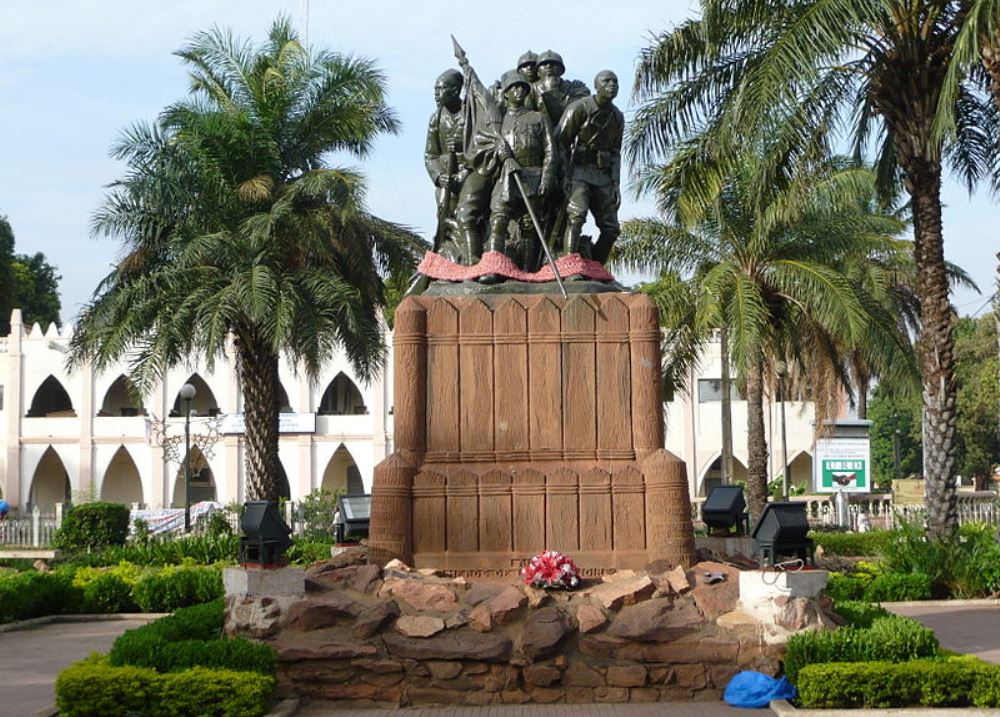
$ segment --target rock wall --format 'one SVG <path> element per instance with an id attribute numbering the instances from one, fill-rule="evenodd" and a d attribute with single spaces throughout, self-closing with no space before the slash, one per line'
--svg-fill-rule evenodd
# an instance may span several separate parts
<path id="1" fill-rule="evenodd" d="M 351 564 L 352 556 L 342 556 L 308 569 L 305 598 L 292 603 L 265 597 L 230 596 L 227 632 L 268 639 L 279 651 L 278 679 L 282 692 L 315 699 L 347 701 L 355 705 L 480 704 L 576 702 L 641 702 L 719 699 L 730 676 L 745 668 L 776 674 L 782 648 L 764 643 L 760 627 L 745 619 L 733 620 L 739 595 L 739 571 L 729 565 L 703 563 L 662 573 L 626 570 L 585 582 L 581 589 L 571 592 L 540 591 L 512 582 L 475 582 L 396 564 L 386 566 Z"/>

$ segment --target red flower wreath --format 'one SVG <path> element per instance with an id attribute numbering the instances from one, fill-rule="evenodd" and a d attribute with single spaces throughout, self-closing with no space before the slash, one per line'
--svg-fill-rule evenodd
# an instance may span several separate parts
<path id="1" fill-rule="evenodd" d="M 579 585 L 580 581 L 579 571 L 572 559 L 556 551 L 547 550 L 534 557 L 522 567 L 520 574 L 525 584 L 536 587 L 545 588 L 574 589 Z"/>

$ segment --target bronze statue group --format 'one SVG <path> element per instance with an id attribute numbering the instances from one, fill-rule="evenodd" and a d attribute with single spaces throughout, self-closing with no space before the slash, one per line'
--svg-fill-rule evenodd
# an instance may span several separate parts
<path id="1" fill-rule="evenodd" d="M 564 79 L 565 66 L 561 55 L 550 50 L 538 54 L 528 51 L 519 57 L 516 69 L 509 70 L 489 88 L 483 84 L 456 42 L 455 53 L 463 72 L 452 69 L 440 74 L 433 88 L 437 108 L 429 120 L 424 163 L 436 188 L 437 222 L 433 251 L 459 265 L 474 266 L 494 252 L 507 257 L 523 272 L 535 272 L 547 262 L 555 269 L 553 258 L 578 255 L 604 264 L 619 233 L 618 210 L 620 203 L 620 156 L 624 127 L 623 113 L 612 103 L 618 92 L 618 79 L 611 70 L 598 72 L 593 95 L 582 81 Z M 595 242 L 580 234 L 590 212 L 600 232 Z M 496 283 L 505 277 L 494 270 L 475 277 L 482 284 Z"/>

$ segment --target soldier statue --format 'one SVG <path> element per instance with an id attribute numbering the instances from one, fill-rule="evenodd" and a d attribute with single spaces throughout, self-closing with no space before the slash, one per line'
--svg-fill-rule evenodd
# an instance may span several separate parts
<path id="1" fill-rule="evenodd" d="M 572 101 L 563 114 L 554 134 L 569 164 L 566 180 L 566 208 L 567 224 L 561 253 L 566 254 L 581 252 L 604 264 L 620 232 L 617 213 L 620 206 L 620 157 L 624 126 L 623 113 L 612 103 L 618 92 L 618 79 L 612 71 L 604 70 L 595 77 L 595 95 Z M 581 246 L 581 232 L 589 210 L 592 214 L 600 233 L 594 246 Z"/>
<path id="2" fill-rule="evenodd" d="M 536 107 L 546 112 L 553 126 L 557 125 L 570 101 L 589 96 L 589 90 L 583 82 L 576 80 L 566 80 L 562 78 L 566 69 L 560 54 L 548 49 L 537 57 L 537 69 L 538 79 L 533 83 L 532 90 L 533 99 Z"/>
<path id="3" fill-rule="evenodd" d="M 425 167 L 436 188 L 437 214 L 438 223 L 434 243 L 434 251 L 444 251 L 461 264 L 471 265 L 478 261 L 482 252 L 482 226 L 490 189 L 490 179 L 472 169 L 465 153 L 466 122 L 461 97 L 463 74 L 452 69 L 441 74 L 435 83 L 434 92 L 437 108 L 429 120 L 425 151 Z"/>
<path id="4" fill-rule="evenodd" d="M 498 171 L 490 202 L 490 250 L 508 254 L 520 266 L 532 266 L 536 261 L 539 241 L 525 202 L 541 200 L 555 188 L 554 145 L 552 128 L 545 114 L 525 107 L 525 103 L 531 91 L 530 85 L 515 69 L 504 73 L 501 80 L 506 108 L 498 136 L 493 139 L 492 150 Z M 512 220 L 520 223 L 519 239 L 515 246 L 508 246 L 509 225 Z M 498 278 L 494 274 L 480 278 L 483 283 L 495 282 Z M 520 183 L 512 175 L 517 172 Z"/>

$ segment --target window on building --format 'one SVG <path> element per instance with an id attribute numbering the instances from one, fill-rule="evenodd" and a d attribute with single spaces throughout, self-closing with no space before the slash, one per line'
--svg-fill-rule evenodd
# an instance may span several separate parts
<path id="1" fill-rule="evenodd" d="M 722 390 L 722 383 L 721 379 L 698 379 L 698 399 L 700 403 L 716 401 L 721 401 L 723 397 Z M 735 381 L 730 381 L 730 400 L 735 401 L 744 400 L 737 386 Z"/>

